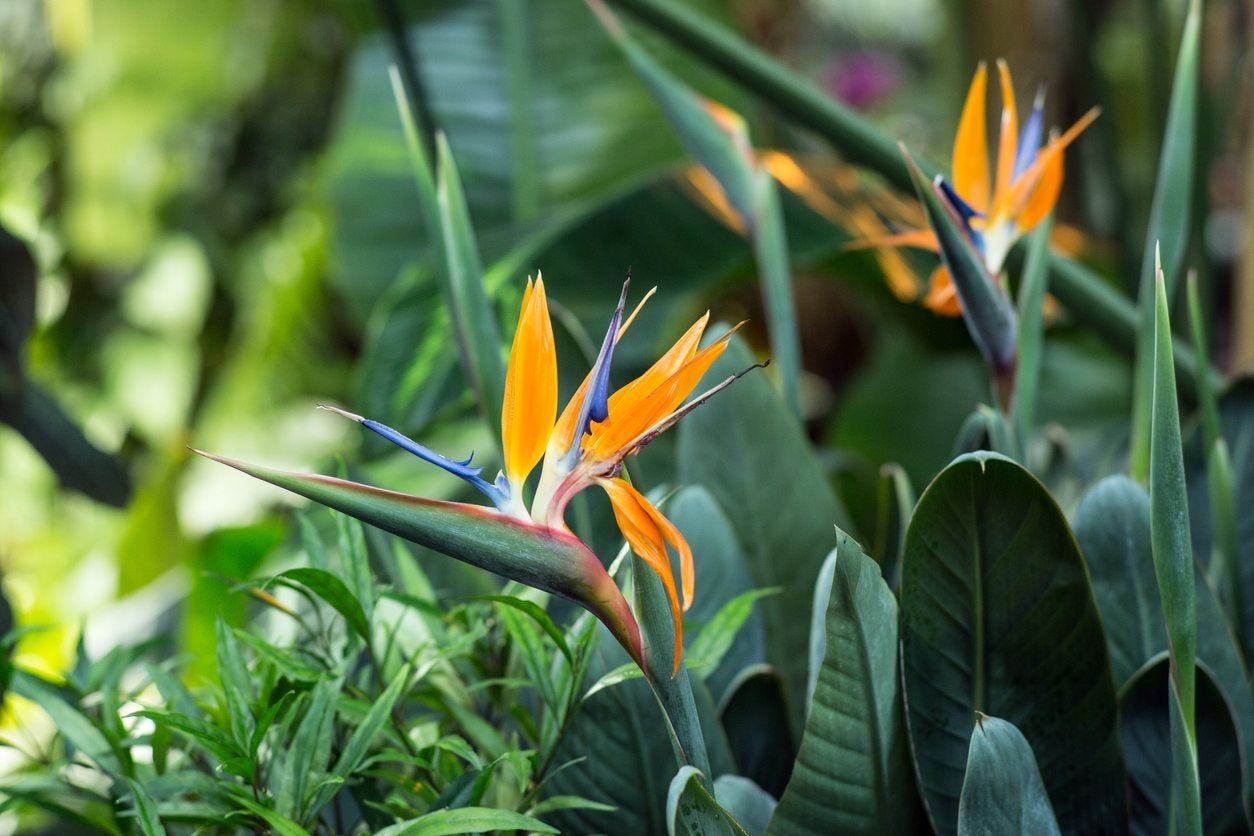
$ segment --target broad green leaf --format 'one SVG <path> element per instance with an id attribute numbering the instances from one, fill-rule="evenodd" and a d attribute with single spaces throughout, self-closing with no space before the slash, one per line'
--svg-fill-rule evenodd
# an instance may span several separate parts
<path id="1" fill-rule="evenodd" d="M 797 743 L 790 726 L 782 680 L 778 672 L 767 664 L 757 664 L 744 669 L 729 685 L 726 694 L 719 707 L 719 715 L 734 760 L 736 773 L 753 781 L 776 798 L 782 795 L 797 756 Z"/>
<path id="2" fill-rule="evenodd" d="M 521 831 L 545 833 L 558 833 L 557 829 L 532 817 L 506 810 L 483 807 L 461 807 L 454 809 L 443 809 L 406 822 L 395 824 L 376 831 L 376 836 L 452 836 L 456 834 L 481 833 L 492 831 Z"/>
<path id="3" fill-rule="evenodd" d="M 1173 759 L 1169 688 L 1169 657 L 1164 653 L 1154 657 L 1131 678 L 1121 693 L 1120 733 L 1128 764 L 1131 817 L 1131 829 L 1134 834 L 1158 834 L 1168 832 L 1172 787 Z M 1234 703 L 1226 699 L 1205 666 L 1199 664 L 1197 682 L 1197 744 L 1203 830 L 1207 833 L 1236 833 L 1248 828 L 1238 777 L 1244 771 L 1234 721 Z"/>
<path id="4" fill-rule="evenodd" d="M 14 666 L 11 670 L 8 686 L 11 692 L 36 704 L 53 722 L 57 731 L 70 747 L 97 763 L 108 774 L 118 776 L 124 775 L 123 753 L 89 717 L 75 705 L 64 690 L 35 674 Z"/>
<path id="5" fill-rule="evenodd" d="M 1017 310 L 1019 321 L 1014 395 L 1012 401 L 1012 415 L 1016 436 L 1026 450 L 1035 424 L 1039 390 L 1044 336 L 1044 305 L 1048 284 L 1048 244 L 1053 225 L 1052 215 L 1041 222 L 1030 235 L 1028 252 L 1020 279 Z"/>
<path id="6" fill-rule="evenodd" d="M 688 542 L 697 558 L 696 573 L 696 591 L 692 605 L 685 617 L 689 661 L 701 650 L 693 647 L 720 612 L 732 601 L 753 590 L 754 582 L 732 523 L 708 491 L 702 486 L 687 486 L 679 490 L 667 503 L 666 513 Z M 721 701 L 732 679 L 747 666 L 764 662 L 766 653 L 762 604 L 751 608 L 719 663 L 712 669 L 697 670 L 717 702 Z"/>
<path id="7" fill-rule="evenodd" d="M 746 832 L 727 810 L 723 809 L 715 799 L 709 787 L 709 780 L 691 765 L 680 768 L 670 784 L 667 802 L 667 831 L 670 836 L 747 836 Z"/>
<path id="8" fill-rule="evenodd" d="M 960 457 L 935 479 L 920 499 L 908 530 L 901 588 L 903 679 L 910 737 L 922 794 L 934 827 L 943 835 L 956 832 L 959 797 L 976 710 L 1014 723 L 1032 745 L 1062 830 L 1125 831 L 1124 770 L 1117 741 L 1115 696 L 1102 627 L 1079 549 L 1060 510 L 1041 484 L 1022 467 L 996 454 L 979 453 Z"/>
<path id="9" fill-rule="evenodd" d="M 349 628 L 363 639 L 369 641 L 370 635 L 369 622 L 361 603 L 349 588 L 335 575 L 328 571 L 304 567 L 299 567 L 282 572 L 277 578 L 294 582 L 304 586 L 324 601 L 343 616 Z"/>
<path id="10" fill-rule="evenodd" d="M 1105 478 L 1087 492 L 1075 514 L 1074 529 L 1090 570 L 1096 602 L 1102 615 L 1117 689 L 1129 689 L 1131 680 L 1168 647 L 1167 635 L 1159 601 L 1150 543 L 1151 522 L 1150 501 L 1145 489 L 1127 477 L 1117 476 Z M 1229 704 L 1234 707 L 1233 715 L 1245 761 L 1254 763 L 1254 696 L 1243 659 L 1218 601 L 1199 568 L 1195 567 L 1198 629 L 1198 660 L 1206 665 Z M 1244 776 L 1245 796 L 1254 803 L 1254 777 L 1247 770 Z"/>
<path id="11" fill-rule="evenodd" d="M 901 833 L 910 831 L 916 806 L 910 769 L 898 668 L 897 603 L 875 564 L 852 539 L 842 533 L 823 569 L 831 571 L 830 594 L 822 601 L 816 593 L 816 607 L 822 606 L 827 616 L 814 626 L 826 636 L 804 735 L 791 778 L 768 829 L 769 834 L 842 833 Z"/>
<path id="12" fill-rule="evenodd" d="M 680 483 L 705 486 L 733 524 L 756 588 L 780 587 L 783 591 L 762 601 L 767 644 L 767 659 L 783 676 L 791 724 L 798 729 L 803 725 L 812 587 L 825 557 L 836 542 L 832 525 L 848 526 L 846 515 L 797 424 L 766 380 L 750 373 L 686 418 L 679 428 Z M 748 366 L 754 361 L 741 341 L 736 337 L 705 379 L 718 381 Z"/>
<path id="13" fill-rule="evenodd" d="M 717 803 L 730 814 L 732 818 L 742 826 L 749 836 L 760 836 L 765 832 L 777 805 L 777 800 L 751 780 L 740 775 L 722 775 L 714 781 L 714 793 Z"/>
<path id="14" fill-rule="evenodd" d="M 1167 297 L 1173 299 L 1188 245 L 1193 192 L 1201 42 L 1201 0 L 1190 0 L 1177 57 L 1170 104 L 1161 147 L 1157 177 L 1145 242 L 1138 293 L 1137 341 L 1134 374 L 1131 451 L 1129 469 L 1134 478 L 1144 482 L 1151 468 L 1151 451 L 1153 393 L 1160 348 L 1156 348 L 1156 275 L 1161 271 L 1166 277 Z M 1201 386 L 1209 385 L 1207 377 L 1200 376 Z"/>
<path id="15" fill-rule="evenodd" d="M 1163 272 L 1159 268 L 1155 288 L 1153 389 L 1149 455 L 1149 480 L 1151 511 L 1151 546 L 1160 601 L 1167 631 L 1171 668 L 1173 774 L 1172 791 L 1176 825 L 1188 833 L 1200 832 L 1202 821 L 1198 783 L 1194 701 L 1197 628 L 1195 577 L 1174 365 L 1170 325 Z"/>
<path id="16" fill-rule="evenodd" d="M 214 460 L 349 515 L 388 532 L 470 564 L 581 604 L 604 622 L 625 648 L 639 648 L 635 621 L 621 594 L 594 554 L 572 535 L 523 523 L 484 507 L 421 498 L 323 476 L 291 473 L 212 456 Z M 369 635 L 363 612 L 360 621 L 355 614 L 349 621 L 362 635 Z M 355 609 L 344 601 L 347 610 Z"/>
<path id="17" fill-rule="evenodd" d="M 959 806 L 958 833 L 962 836 L 995 836 L 1012 833 L 1028 836 L 1057 836 L 1060 832 L 1031 747 L 1021 733 L 1012 724 L 994 717 L 981 716 L 973 728 Z"/>
<path id="18" fill-rule="evenodd" d="M 929 224 L 937 236 L 940 256 L 948 270 L 961 303 L 963 317 L 972 338 L 999 385 L 1004 385 L 1006 376 L 1013 373 L 1017 348 L 1017 320 L 1014 308 L 1005 292 L 989 272 L 968 235 L 959 228 L 954 209 L 940 196 L 937 181 L 929 182 L 907 154 L 906 159 L 917 195 L 926 212 Z M 999 391 L 999 398 L 1006 393 Z"/>

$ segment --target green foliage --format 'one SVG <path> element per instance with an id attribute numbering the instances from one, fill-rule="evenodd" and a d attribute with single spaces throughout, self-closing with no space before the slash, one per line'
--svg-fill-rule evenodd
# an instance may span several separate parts
<path id="1" fill-rule="evenodd" d="M 1014 832 L 1036 836 L 1055 836 L 1060 833 L 1030 745 L 1012 724 L 994 717 L 980 716 L 973 727 L 962 791 L 959 803 L 958 834 L 972 836 Z"/>

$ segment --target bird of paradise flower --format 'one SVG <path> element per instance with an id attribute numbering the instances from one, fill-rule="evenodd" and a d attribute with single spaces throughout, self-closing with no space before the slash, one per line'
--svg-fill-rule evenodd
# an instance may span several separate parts
<path id="1" fill-rule="evenodd" d="M 495 508 L 427 499 L 324 476 L 289 473 L 216 456 L 201 454 L 469 563 L 576 602 L 598 617 L 643 670 L 649 672 L 639 626 L 623 595 L 595 555 L 566 527 L 565 510 L 574 496 L 592 486 L 605 490 L 626 543 L 662 581 L 669 602 L 675 637 L 671 677 L 678 673 L 682 652 L 682 613 L 691 605 L 696 588 L 693 553 L 680 531 L 622 475 L 623 462 L 691 411 L 746 372 L 732 375 L 684 403 L 727 345 L 735 327 L 701 348 L 710 313 L 701 317 L 643 374 L 610 394 L 610 369 L 614 348 L 652 293 L 652 289 L 625 319 L 626 283 L 593 366 L 559 416 L 556 349 L 543 277 L 527 282 L 507 367 L 501 425 L 504 468 L 492 482 L 481 477 L 482 467 L 441 455 L 381 423 L 336 407 L 323 407 L 351 419 L 425 461 L 454 474 L 487 496 Z M 524 498 L 525 483 L 542 460 L 540 477 L 529 507 Z M 677 586 L 668 547 L 677 552 L 680 572 Z"/>
<path id="2" fill-rule="evenodd" d="M 1049 215 L 1059 199 L 1064 175 L 1064 151 L 1100 114 L 1100 108 L 1092 108 L 1062 134 L 1053 133 L 1043 145 L 1044 89 L 1037 93 L 1032 111 L 1020 130 L 1012 76 L 1004 59 L 997 62 L 1002 108 L 995 166 L 991 164 L 985 115 L 988 80 L 987 67 L 981 62 L 971 82 L 955 137 L 952 159 L 952 182 L 940 181 L 944 196 L 991 276 L 998 277 L 1014 244 Z M 942 263 L 932 271 L 923 304 L 938 314 L 957 316 L 961 310 L 957 292 L 947 268 Z M 909 247 L 938 251 L 937 237 L 931 229 L 917 229 L 858 241 L 854 246 L 884 248 Z"/>

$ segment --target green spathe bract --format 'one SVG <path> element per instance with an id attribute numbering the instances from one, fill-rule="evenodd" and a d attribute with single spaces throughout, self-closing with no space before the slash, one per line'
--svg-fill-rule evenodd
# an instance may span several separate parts
<path id="1" fill-rule="evenodd" d="M 574 601 L 597 616 L 644 670 L 649 668 L 642 654 L 639 627 L 623 596 L 598 559 L 579 540 L 568 534 L 523 523 L 484 507 L 422 498 L 325 476 L 287 472 L 220 457 L 207 457 L 361 520 L 396 535 L 510 579 Z"/>
<path id="2" fill-rule="evenodd" d="M 1060 831 L 1030 745 L 1014 725 L 998 718 L 980 715 L 972 732 L 965 776 L 959 804 L 958 833 L 962 836 L 995 836 L 1014 833 L 1026 836 L 1056 836 Z"/>

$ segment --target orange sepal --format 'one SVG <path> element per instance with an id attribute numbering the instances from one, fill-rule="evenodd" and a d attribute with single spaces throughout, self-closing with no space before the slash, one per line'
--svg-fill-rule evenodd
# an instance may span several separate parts
<path id="1" fill-rule="evenodd" d="M 538 276 L 534 284 L 529 280 L 524 296 L 507 368 L 501 420 L 505 471 L 511 483 L 521 485 L 544 453 L 553 429 L 557 405 L 557 364 L 554 337 L 542 278 Z"/>
<path id="2" fill-rule="evenodd" d="M 609 497 L 617 523 L 631 549 L 649 566 L 660 579 L 667 594 L 674 626 L 674 648 L 672 677 L 678 673 L 683 650 L 682 613 L 666 543 L 667 537 L 656 521 L 661 515 L 638 491 L 622 478 L 599 480 Z"/>
<path id="3" fill-rule="evenodd" d="M 981 62 L 970 85 L 955 138 L 952 162 L 953 186 L 976 211 L 987 212 L 990 196 L 990 177 L 986 122 L 986 105 L 987 73 L 986 66 Z"/>

